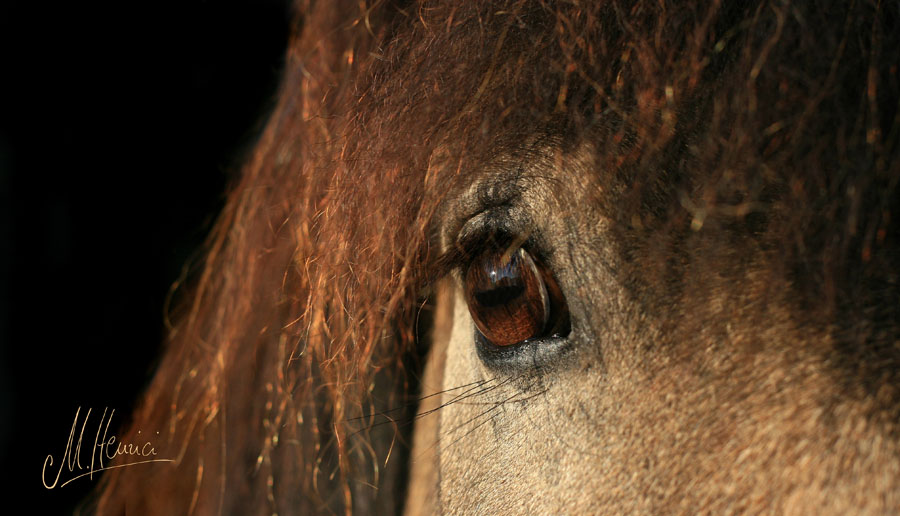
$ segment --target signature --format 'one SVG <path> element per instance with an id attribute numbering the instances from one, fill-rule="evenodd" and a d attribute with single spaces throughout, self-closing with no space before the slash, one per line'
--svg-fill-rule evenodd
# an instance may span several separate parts
<path id="1" fill-rule="evenodd" d="M 87 476 L 92 479 L 94 474 L 106 470 L 154 462 L 174 462 L 174 459 L 156 458 L 157 452 L 149 440 L 141 444 L 117 442 L 116 435 L 111 435 L 107 440 L 107 434 L 115 409 L 107 415 L 108 408 L 105 408 L 99 422 L 91 451 L 90 462 L 86 472 L 81 462 L 83 437 L 93 409 L 88 409 L 81 424 L 81 428 L 77 435 L 77 442 L 75 439 L 80 417 L 81 406 L 76 412 L 65 449 L 52 482 L 48 484 L 48 468 L 53 468 L 55 462 L 52 455 L 47 455 L 42 469 L 42 481 L 45 488 L 63 487 L 74 480 Z M 118 456 L 132 456 L 138 460 L 116 465 L 106 465 L 104 461 L 111 461 Z M 59 484 L 64 469 L 76 475 Z M 101 440 L 101 428 L 103 432 Z"/>

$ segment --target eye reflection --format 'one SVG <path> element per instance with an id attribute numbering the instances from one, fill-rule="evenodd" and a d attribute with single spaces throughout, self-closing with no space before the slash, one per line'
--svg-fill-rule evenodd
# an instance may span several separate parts
<path id="1" fill-rule="evenodd" d="M 474 322 L 479 332 L 490 342 L 497 346 L 509 346 L 531 339 L 546 336 L 552 331 L 567 330 L 567 314 L 561 292 L 549 272 L 536 262 L 524 248 L 512 249 L 490 249 L 472 261 L 465 275 L 465 297 Z"/>

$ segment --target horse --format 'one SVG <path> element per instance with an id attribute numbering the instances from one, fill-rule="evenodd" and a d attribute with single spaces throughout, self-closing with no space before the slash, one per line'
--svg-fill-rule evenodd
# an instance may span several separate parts
<path id="1" fill-rule="evenodd" d="M 882 1 L 581 1 L 297 0 L 295 30 L 276 106 L 206 245 L 205 258 L 173 309 L 168 340 L 154 379 L 132 415 L 123 442 L 154 434 L 159 456 L 173 460 L 106 471 L 90 504 L 100 514 L 623 514 L 748 513 L 895 514 L 900 511 L 900 231 L 899 5 Z"/>

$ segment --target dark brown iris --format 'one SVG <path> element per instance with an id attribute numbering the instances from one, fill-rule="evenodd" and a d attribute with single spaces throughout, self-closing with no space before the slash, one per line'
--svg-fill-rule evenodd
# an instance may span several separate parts
<path id="1" fill-rule="evenodd" d="M 549 273 L 541 268 L 524 248 L 513 250 L 498 249 L 485 252 L 471 263 L 465 275 L 465 295 L 471 315 L 478 330 L 489 341 L 498 346 L 507 346 L 545 335 L 560 325 L 557 321 L 565 311 L 561 293 Z"/>

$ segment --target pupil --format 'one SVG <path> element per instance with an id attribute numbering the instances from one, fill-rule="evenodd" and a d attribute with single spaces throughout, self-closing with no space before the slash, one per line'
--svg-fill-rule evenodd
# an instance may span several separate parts
<path id="1" fill-rule="evenodd" d="M 497 306 L 504 305 L 519 297 L 525 290 L 524 286 L 520 284 L 506 286 L 501 286 L 494 289 L 474 293 L 475 300 L 482 306 L 486 308 L 492 308 Z"/>

